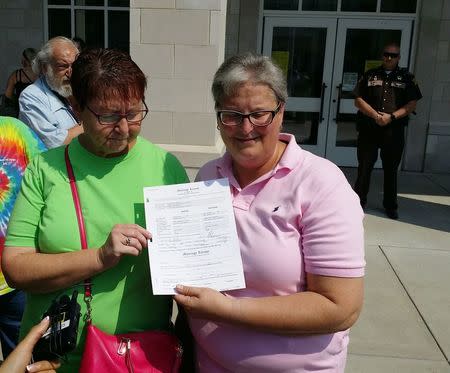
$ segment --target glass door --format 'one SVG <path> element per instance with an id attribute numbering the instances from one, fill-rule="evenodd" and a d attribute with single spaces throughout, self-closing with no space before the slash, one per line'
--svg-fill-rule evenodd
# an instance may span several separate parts
<path id="1" fill-rule="evenodd" d="M 413 20 L 391 19 L 384 20 L 329 17 L 321 18 L 285 17 L 265 16 L 263 54 L 270 56 L 282 69 L 287 79 L 289 96 L 284 117 L 283 131 L 294 134 L 299 144 L 305 149 L 331 160 L 340 166 L 357 166 L 356 145 L 357 134 L 356 129 L 356 111 L 352 91 L 359 78 L 366 70 L 381 64 L 381 54 L 383 46 L 388 42 L 396 42 L 400 44 L 401 50 L 400 66 L 407 67 Z M 381 167 L 378 162 L 375 167 Z"/>
<path id="2" fill-rule="evenodd" d="M 265 29 L 263 49 L 263 54 L 270 56 L 282 69 L 287 79 L 289 96 L 284 116 L 283 131 L 294 134 L 298 142 L 304 148 L 321 156 L 325 155 L 327 132 L 327 123 L 329 115 L 334 48 L 336 33 L 336 19 L 330 18 L 318 18 L 317 19 L 266 17 L 264 25 Z"/>
<path id="3" fill-rule="evenodd" d="M 366 70 L 380 65 L 382 49 L 387 42 L 396 42 L 400 44 L 401 50 L 400 66 L 408 67 L 409 49 L 411 37 L 412 21 L 406 20 L 339 19 L 338 23 L 331 97 L 326 152 L 326 157 L 341 166 L 357 166 L 356 145 L 357 134 L 355 121 L 357 110 L 354 105 L 353 88 L 358 80 Z M 380 160 L 376 166 L 380 167 Z"/>

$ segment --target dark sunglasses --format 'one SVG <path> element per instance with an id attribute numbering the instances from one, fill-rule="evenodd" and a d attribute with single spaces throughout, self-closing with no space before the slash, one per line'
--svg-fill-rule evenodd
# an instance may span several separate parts
<path id="1" fill-rule="evenodd" d="M 399 53 L 383 52 L 383 56 L 387 58 L 395 58 L 399 57 L 400 54 Z"/>

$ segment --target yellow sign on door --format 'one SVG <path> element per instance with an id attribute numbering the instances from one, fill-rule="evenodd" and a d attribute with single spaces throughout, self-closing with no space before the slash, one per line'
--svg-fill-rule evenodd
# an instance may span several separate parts
<path id="1" fill-rule="evenodd" d="M 382 63 L 382 60 L 366 60 L 365 63 L 365 67 L 364 72 L 365 72 L 373 68 L 379 67 Z"/>
<path id="2" fill-rule="evenodd" d="M 284 75 L 287 80 L 288 73 L 289 59 L 289 51 L 272 51 L 272 55 L 271 55 L 273 62 L 279 66 L 283 72 Z"/>

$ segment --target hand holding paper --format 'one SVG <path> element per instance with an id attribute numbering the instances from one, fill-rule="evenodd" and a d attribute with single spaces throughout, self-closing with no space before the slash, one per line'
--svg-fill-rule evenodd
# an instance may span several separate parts
<path id="1" fill-rule="evenodd" d="M 220 291 L 244 288 L 245 282 L 228 181 L 227 178 L 209 181 L 183 184 L 144 188 L 145 216 L 148 231 L 152 232 L 153 238 L 148 251 L 151 273 L 153 291 L 154 295 L 175 294 L 175 286 L 179 284 L 212 288 Z"/>
<path id="2" fill-rule="evenodd" d="M 227 320 L 233 313 L 233 308 L 239 300 L 225 295 L 213 289 L 200 287 L 178 286 L 176 288 L 177 293 L 174 297 L 175 301 L 185 309 L 190 316 L 195 317 L 218 321 Z"/>

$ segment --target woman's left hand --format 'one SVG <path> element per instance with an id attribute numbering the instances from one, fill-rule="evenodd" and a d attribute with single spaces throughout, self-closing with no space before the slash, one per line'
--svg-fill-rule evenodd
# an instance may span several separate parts
<path id="1" fill-rule="evenodd" d="M 176 288 L 177 293 L 174 297 L 175 301 L 180 305 L 184 307 L 185 311 L 193 317 L 205 318 L 218 321 L 231 318 L 234 310 L 238 305 L 237 299 L 225 295 L 215 290 L 208 288 L 177 285 Z"/>

